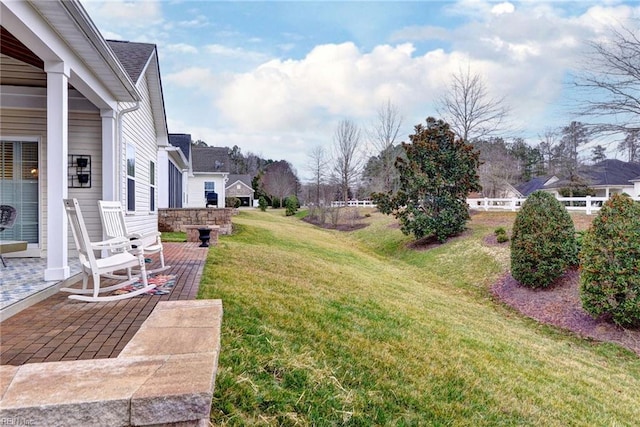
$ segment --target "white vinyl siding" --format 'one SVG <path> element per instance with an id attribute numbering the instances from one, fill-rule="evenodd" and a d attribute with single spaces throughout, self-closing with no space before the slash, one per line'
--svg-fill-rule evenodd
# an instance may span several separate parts
<path id="1" fill-rule="evenodd" d="M 218 194 L 218 204 L 220 208 L 224 207 L 225 187 L 224 179 L 227 174 L 210 174 L 198 174 L 189 178 L 188 183 L 188 208 L 204 208 L 206 204 L 205 194 L 204 190 L 205 186 L 205 182 L 215 182 L 215 187 Z"/>
<path id="2" fill-rule="evenodd" d="M 2 71 L 0 74 L 0 84 L 5 85 L 35 87 L 46 87 L 47 76 L 44 71 L 33 66 L 26 64 L 15 59 L 2 54 L 0 54 L 0 62 L 2 65 Z"/>
<path id="3" fill-rule="evenodd" d="M 98 112 L 83 112 L 69 111 L 69 154 L 92 155 L 92 187 L 78 189 L 68 188 L 68 196 L 78 198 L 92 239 L 100 240 L 102 236 L 101 225 L 96 201 L 101 198 L 102 190 L 101 180 L 102 176 L 101 125 L 101 119 Z M 47 147 L 46 138 L 46 111 L 35 109 L 22 109 L 0 108 L 0 138 L 26 138 L 40 141 L 39 148 L 39 177 L 40 211 L 38 220 L 40 225 L 39 238 L 41 250 L 46 250 L 47 245 L 46 220 L 44 213 L 47 209 L 49 201 L 45 190 L 47 172 L 46 151 Z M 70 249 L 75 247 L 70 239 Z"/>
<path id="4" fill-rule="evenodd" d="M 131 232 L 148 233 L 157 230 L 157 212 L 151 212 L 149 193 L 150 171 L 150 161 L 157 165 L 157 138 L 154 119 L 151 107 L 147 78 L 143 75 L 137 85 L 142 97 L 138 109 L 123 115 L 122 122 L 122 136 L 125 143 L 134 145 L 136 158 L 135 169 L 135 211 L 127 215 L 126 219 L 128 228 Z M 120 185 L 122 197 L 127 194 L 127 175 L 122 174 Z M 121 166 L 123 171 L 126 171 L 126 152 L 123 152 Z M 121 105 L 121 109 L 132 107 L 136 104 L 128 103 Z M 123 147 L 123 151 L 127 150 Z"/>

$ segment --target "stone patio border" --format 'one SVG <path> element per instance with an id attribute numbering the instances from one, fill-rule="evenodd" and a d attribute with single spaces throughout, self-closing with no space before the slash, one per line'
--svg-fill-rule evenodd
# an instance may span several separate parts
<path id="1" fill-rule="evenodd" d="M 117 358 L 25 364 L 21 366 L 0 365 L 0 419 L 4 424 L 29 425 L 153 426 L 161 426 L 177 423 L 181 426 L 208 426 L 220 347 L 220 335 L 223 309 L 221 300 L 161 301 Z"/>

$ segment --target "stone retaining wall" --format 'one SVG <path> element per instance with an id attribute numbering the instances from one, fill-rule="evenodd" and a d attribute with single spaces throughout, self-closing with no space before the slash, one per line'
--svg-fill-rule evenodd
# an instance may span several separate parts
<path id="1" fill-rule="evenodd" d="M 159 231 L 164 232 L 187 232 L 186 226 L 194 225 L 205 226 L 220 226 L 219 233 L 225 235 L 231 234 L 232 230 L 232 224 L 231 219 L 234 212 L 233 208 L 171 208 L 167 209 L 158 209 L 158 223 Z"/>

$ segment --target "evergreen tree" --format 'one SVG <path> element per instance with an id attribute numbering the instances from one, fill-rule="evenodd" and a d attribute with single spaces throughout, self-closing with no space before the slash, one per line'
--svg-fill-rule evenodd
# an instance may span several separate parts
<path id="1" fill-rule="evenodd" d="M 446 122 L 429 117 L 426 121 L 426 126 L 419 124 L 414 127 L 415 133 L 409 136 L 411 143 L 402 143 L 407 159 L 399 158 L 396 163 L 400 176 L 400 190 L 396 193 L 376 193 L 372 196 L 380 211 L 386 214 L 392 214 L 399 219 L 403 233 L 408 234 L 412 233 L 417 239 L 432 236 L 441 242 L 463 231 L 469 215 L 466 199 L 469 192 L 480 190 L 479 179 L 476 172 L 479 164 L 479 155 L 470 144 L 454 135 Z"/>

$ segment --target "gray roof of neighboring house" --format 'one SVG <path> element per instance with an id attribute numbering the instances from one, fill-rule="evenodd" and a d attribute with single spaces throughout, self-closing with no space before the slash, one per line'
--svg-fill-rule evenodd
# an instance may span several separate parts
<path id="1" fill-rule="evenodd" d="M 228 173 L 230 170 L 230 164 L 229 149 L 226 147 L 192 147 L 192 168 L 193 172 L 223 172 Z"/>
<path id="2" fill-rule="evenodd" d="M 123 41 L 107 40 L 108 45 L 113 51 L 118 59 L 133 81 L 137 83 L 152 54 L 156 48 L 155 44 L 142 43 Z"/>
<path id="3" fill-rule="evenodd" d="M 634 163 L 613 159 L 606 159 L 580 173 L 590 180 L 590 185 L 629 185 L 630 181 L 640 176 L 640 163 Z"/>
<path id="4" fill-rule="evenodd" d="M 249 187 L 252 188 L 252 178 L 250 175 L 246 174 L 231 174 L 233 175 L 229 175 L 227 183 L 228 183 L 228 186 L 238 181 L 240 181 Z"/>
<path id="5" fill-rule="evenodd" d="M 517 191 L 519 191 L 523 196 L 527 196 L 536 191 L 542 189 L 545 185 L 553 176 L 541 176 L 539 177 L 534 177 L 529 181 L 521 184 L 515 187 Z"/>
<path id="6" fill-rule="evenodd" d="M 173 146 L 178 148 L 182 151 L 184 155 L 187 160 L 189 159 L 189 155 L 191 148 L 191 134 L 169 134 L 169 143 Z"/>
<path id="7" fill-rule="evenodd" d="M 583 167 L 578 171 L 578 175 L 584 179 L 587 186 L 631 186 L 631 180 L 636 179 L 640 174 L 640 163 L 626 162 L 615 159 L 607 159 L 593 165 Z M 549 186 L 551 188 L 558 188 L 567 185 L 568 179 L 563 179 Z"/>

